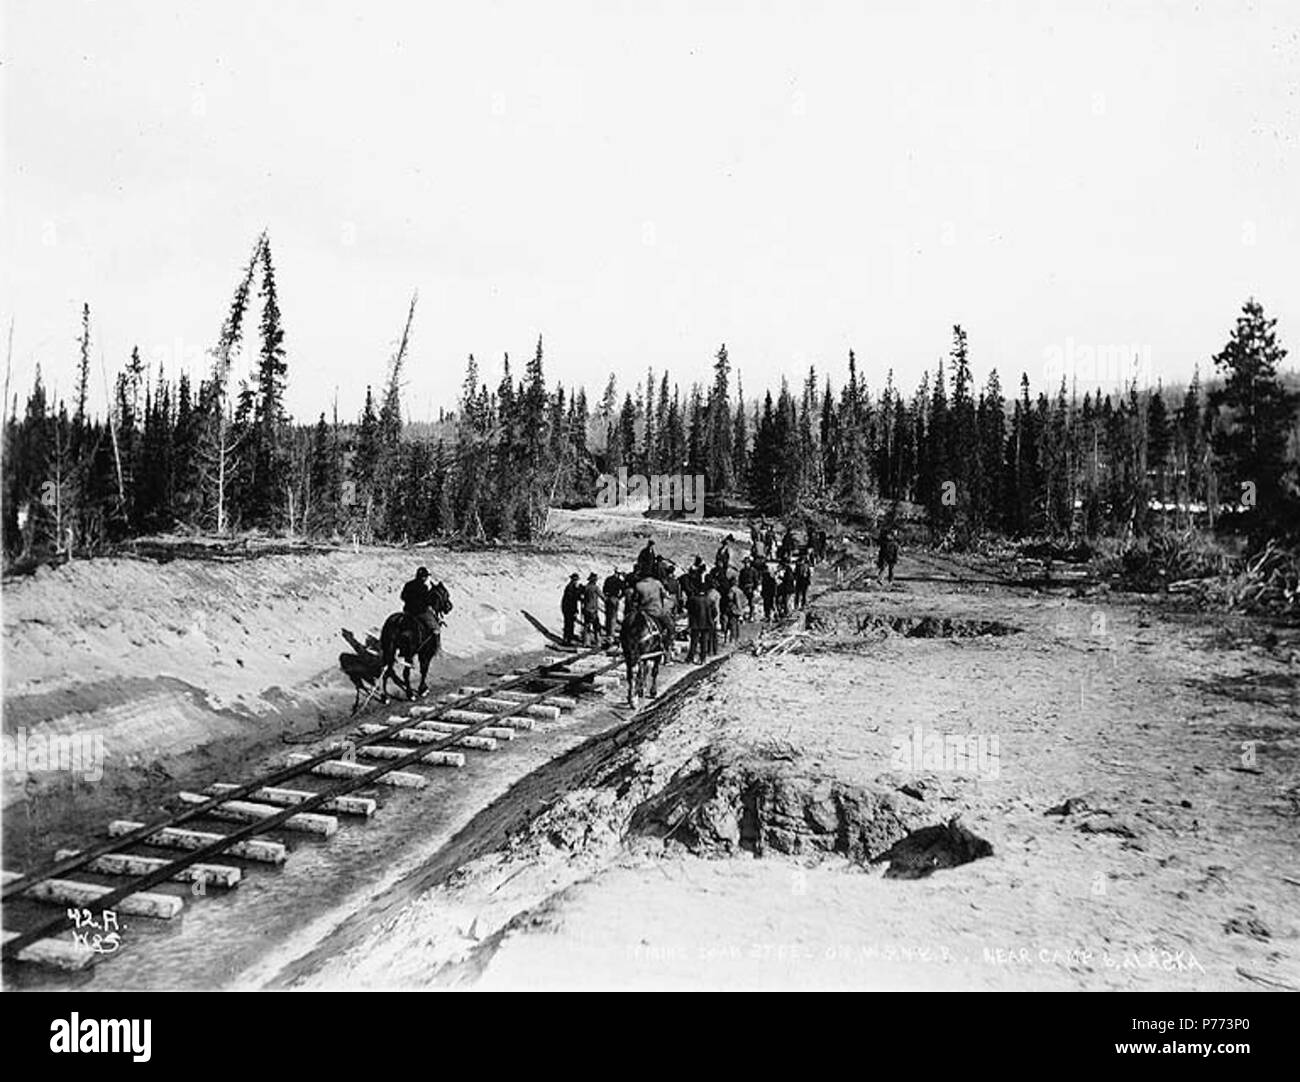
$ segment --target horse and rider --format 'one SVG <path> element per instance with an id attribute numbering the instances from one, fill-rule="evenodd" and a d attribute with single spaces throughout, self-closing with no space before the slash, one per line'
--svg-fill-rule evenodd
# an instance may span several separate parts
<path id="1" fill-rule="evenodd" d="M 409 699 L 419 698 L 427 693 L 427 677 L 431 661 L 440 651 L 441 629 L 453 607 L 449 592 L 442 582 L 433 582 L 428 568 L 421 566 L 401 591 L 402 611 L 390 615 L 384 622 L 380 637 L 382 672 L 380 691 L 382 701 L 388 702 L 388 681 L 393 680 L 404 689 Z M 417 659 L 420 667 L 420 685 L 414 692 L 410 685 L 409 670 Z M 395 667 L 398 656 L 405 660 L 405 673 L 399 677 Z"/>

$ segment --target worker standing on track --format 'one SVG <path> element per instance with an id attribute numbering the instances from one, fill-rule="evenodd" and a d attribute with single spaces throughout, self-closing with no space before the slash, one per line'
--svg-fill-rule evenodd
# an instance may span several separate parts
<path id="1" fill-rule="evenodd" d="M 777 582 L 770 564 L 765 562 L 761 569 L 761 594 L 764 612 L 764 623 L 771 623 L 776 599 L 777 587 Z"/>
<path id="2" fill-rule="evenodd" d="M 760 577 L 750 557 L 744 557 L 739 575 L 738 584 L 744 595 L 747 604 L 746 619 L 750 621 L 754 620 L 754 603 L 755 593 L 760 581 Z"/>
<path id="3" fill-rule="evenodd" d="M 563 641 L 568 644 L 574 641 L 576 623 L 580 610 L 581 598 L 583 591 L 579 581 L 579 574 L 576 572 L 571 574 L 569 581 L 563 592 L 561 602 L 561 610 L 564 622 Z"/>
<path id="4" fill-rule="evenodd" d="M 618 621 L 618 613 L 620 600 L 625 588 L 625 579 L 618 568 L 614 568 L 612 574 L 607 577 L 603 585 L 603 591 L 605 610 L 604 633 L 606 645 L 612 640 L 615 634 Z"/>
<path id="5" fill-rule="evenodd" d="M 812 570 L 810 559 L 806 551 L 800 553 L 794 569 L 794 603 L 796 610 L 806 607 L 808 590 L 811 582 Z"/>
<path id="6" fill-rule="evenodd" d="M 583 592 L 582 612 L 583 616 L 583 637 L 584 645 L 589 642 L 593 645 L 599 645 L 601 636 L 600 612 L 605 599 L 598 582 L 597 575 L 593 572 L 589 574 L 587 585 Z"/>
<path id="7" fill-rule="evenodd" d="M 725 588 L 725 576 L 716 573 L 710 577 L 705 595 L 707 606 L 706 650 L 710 656 L 715 656 L 718 652 L 718 639 L 717 630 L 721 616 L 722 600 L 721 588 Z"/>
<path id="8" fill-rule="evenodd" d="M 740 623 L 745 604 L 745 596 L 738 583 L 729 583 L 723 602 L 725 618 L 724 629 L 724 641 L 730 643 L 739 643 L 740 631 Z"/>
<path id="9" fill-rule="evenodd" d="M 703 663 L 707 658 L 708 601 L 707 594 L 701 590 L 690 595 L 687 600 L 687 609 L 689 636 L 690 643 L 686 662 L 696 662 Z"/>

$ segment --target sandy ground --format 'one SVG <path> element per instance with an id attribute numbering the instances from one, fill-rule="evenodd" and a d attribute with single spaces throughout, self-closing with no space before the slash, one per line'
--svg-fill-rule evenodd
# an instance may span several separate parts
<path id="1" fill-rule="evenodd" d="M 772 632 L 716 669 L 694 676 L 631 719 L 611 711 L 584 724 L 590 738 L 461 785 L 429 852 L 395 883 L 377 852 L 372 887 L 352 868 L 344 908 L 323 901 L 257 962 L 229 980 L 234 987 L 1242 989 L 1300 988 L 1300 711 L 1297 630 L 1244 620 L 1187 615 L 1142 598 L 1011 588 L 974 561 L 906 553 L 894 586 L 836 588 L 824 568 L 806 630 Z M 343 728 L 353 690 L 336 668 L 343 626 L 363 635 L 378 626 L 415 562 L 430 564 L 456 600 L 442 678 L 539 646 L 519 608 L 552 622 L 566 572 L 630 562 L 646 524 L 620 515 L 556 513 L 549 551 L 375 550 L 261 558 L 236 564 L 115 560 L 74 564 L 4 585 L 5 731 L 102 732 L 111 769 L 99 786 L 5 785 L 6 866 L 21 866 L 181 787 L 258 763 L 282 736 Z M 887 879 L 873 859 L 911 831 L 954 819 L 993 845 L 993 855 L 915 880 Z M 727 526 L 674 523 L 654 527 L 670 555 L 709 554 Z M 1045 814 L 1073 797 L 1068 814 Z"/>
<path id="2" fill-rule="evenodd" d="M 1300 988 L 1300 714 L 1297 710 L 1295 641 L 1257 624 L 1190 618 L 1128 600 L 1071 597 L 940 580 L 929 558 L 900 565 L 905 578 L 889 590 L 838 591 L 815 604 L 818 628 L 783 652 L 738 656 L 688 696 L 550 770 L 568 786 L 494 852 L 471 861 L 294 982 L 298 987 L 659 988 L 798 988 L 1194 990 Z M 914 828 L 954 817 L 993 845 L 994 855 L 916 880 L 891 879 L 865 861 Z M 874 628 L 858 633 L 861 617 L 924 616 L 1011 624 L 1019 633 L 963 638 L 911 638 Z M 963 764 L 911 760 L 908 741 L 920 733 L 983 739 L 982 752 Z M 1044 814 L 1072 797 L 1086 799 L 1067 815 Z M 513 799 L 537 799 L 526 783 Z"/>
<path id="3" fill-rule="evenodd" d="M 176 794 L 218 781 L 242 780 L 282 764 L 286 750 L 304 750 L 350 731 L 354 688 L 338 666 L 341 652 L 352 653 L 345 631 L 364 641 L 398 605 L 396 594 L 418 563 L 427 565 L 449 586 L 455 606 L 430 678 L 435 693 L 485 679 L 483 668 L 535 663 L 544 644 L 519 611 L 525 608 L 558 627 L 558 597 L 570 571 L 606 573 L 617 563 L 627 566 L 650 531 L 664 550 L 685 560 L 696 543 L 711 552 L 716 541 L 712 529 L 648 522 L 620 515 L 574 516 L 555 512 L 556 536 L 543 545 L 525 549 L 367 548 L 329 552 L 258 554 L 235 560 L 176 558 L 166 562 L 127 558 L 78 561 L 3 582 L 3 716 L 6 760 L 1 789 L 5 868 L 19 871 L 51 860 L 55 849 L 99 838 L 110 818 L 151 820 L 176 807 Z M 565 726 L 494 768 L 486 763 L 458 773 L 454 796 L 440 798 L 432 819 L 453 828 L 537 763 L 569 746 L 584 727 Z M 374 869 L 377 882 L 420 856 L 420 831 L 389 825 L 377 833 L 393 860 Z M 369 875 L 358 852 L 307 859 L 307 876 L 337 874 L 350 890 L 362 890 Z M 47 738 L 74 739 L 85 754 L 74 771 L 50 769 L 34 751 Z M 278 912 L 268 919 L 277 929 L 314 920 L 351 895 L 323 890 L 297 914 Z M 184 977 L 191 983 L 225 978 L 200 959 Z M 391 713 L 372 703 L 368 720 Z M 27 752 L 21 765 L 12 761 L 19 746 Z M 237 905 L 220 919 L 236 920 Z"/>

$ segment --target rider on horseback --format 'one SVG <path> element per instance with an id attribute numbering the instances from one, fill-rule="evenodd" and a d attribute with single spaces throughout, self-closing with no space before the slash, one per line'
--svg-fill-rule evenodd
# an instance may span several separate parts
<path id="1" fill-rule="evenodd" d="M 427 567 L 421 566 L 417 570 L 415 578 L 407 583 L 401 591 L 404 612 L 419 638 L 421 646 L 431 636 L 439 632 L 441 625 L 440 617 L 435 607 L 435 587 L 430 584 L 430 573 Z"/>
<path id="2" fill-rule="evenodd" d="M 672 661 L 672 651 L 675 634 L 675 621 L 672 611 L 672 602 L 665 587 L 660 580 L 651 576 L 639 578 L 634 588 L 634 592 L 637 608 L 659 626 L 665 664 Z"/>

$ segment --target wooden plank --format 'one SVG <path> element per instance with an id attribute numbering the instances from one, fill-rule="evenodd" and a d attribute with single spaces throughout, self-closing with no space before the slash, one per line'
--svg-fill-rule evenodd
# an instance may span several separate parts
<path id="1" fill-rule="evenodd" d="M 468 726 L 464 724 L 437 720 L 420 721 L 412 729 L 402 730 L 402 734 L 413 731 L 418 734 L 433 734 L 450 735 L 467 730 Z M 467 740 L 482 738 L 505 741 L 513 740 L 517 734 L 515 728 L 504 726 L 490 726 L 479 728 Z M 403 736 L 402 739 L 415 739 L 419 742 L 431 742 L 426 735 L 410 738 Z M 476 743 L 464 746 L 479 747 Z M 480 750 L 493 750 L 489 748 Z"/>
<path id="2" fill-rule="evenodd" d="M 159 829 L 140 843 L 158 847 L 194 851 L 221 840 L 224 836 L 218 833 L 171 827 Z M 229 856 L 261 863 L 282 864 L 287 860 L 287 847 L 282 843 L 258 839 L 251 839 L 232 843 L 225 851 Z M 110 823 L 108 829 L 110 836 L 121 837 L 140 829 L 146 824 L 124 820 L 117 820 Z"/>
<path id="3" fill-rule="evenodd" d="M 205 813 L 215 818 L 241 822 L 254 822 L 274 816 L 283 810 L 271 805 L 240 801 L 231 801 Z M 293 815 L 281 824 L 284 829 L 326 837 L 330 837 L 337 832 L 338 822 L 336 817 L 312 813 Z M 178 798 L 183 802 L 191 804 L 205 803 L 211 798 L 199 793 L 181 792 Z"/>
<path id="4" fill-rule="evenodd" d="M 19 951 L 17 960 L 51 967 L 65 971 L 77 971 L 85 968 L 93 962 L 95 954 L 87 944 L 66 940 L 47 938 L 37 940 Z M 4 931 L 2 942 L 7 942 L 18 936 L 18 932 Z"/>
<path id="5" fill-rule="evenodd" d="M 562 712 L 559 704 L 543 703 L 534 703 L 522 704 L 516 700 L 482 697 L 476 701 L 476 706 L 499 713 L 512 713 L 517 711 L 525 718 L 537 718 L 547 720 L 557 720 Z"/>
<path id="6" fill-rule="evenodd" d="M 369 735 L 373 732 L 385 732 L 394 738 L 415 743 L 433 743 L 447 736 L 465 732 L 469 726 L 440 720 L 420 721 L 414 726 L 394 732 L 387 726 L 376 726 L 368 733 L 366 724 L 360 728 Z M 484 727 L 458 741 L 457 746 L 481 750 L 495 750 L 495 740 L 513 740 L 516 734 L 513 729 L 505 728 Z"/>
<path id="7" fill-rule="evenodd" d="M 500 725 L 521 730 L 531 730 L 535 728 L 535 723 L 532 718 L 525 716 L 517 716 L 498 718 L 494 713 L 487 716 Z M 452 712 L 442 707 L 413 707 L 410 711 L 411 718 L 428 718 L 432 720 L 438 720 L 449 716 Z M 470 723 L 462 721 L 455 724 L 466 725 Z"/>
<path id="8" fill-rule="evenodd" d="M 439 716 L 441 720 L 471 724 L 487 723 L 495 719 L 495 714 L 486 712 L 457 709 L 451 709 L 444 712 Z"/>
<path id="9" fill-rule="evenodd" d="M 557 708 L 564 712 L 575 710 L 579 702 L 576 698 L 554 694 L 549 694 L 543 702 L 534 705 Z M 496 700 L 505 700 L 517 704 L 524 702 L 531 702 L 537 696 L 526 692 L 507 691 L 493 693 L 492 698 Z"/>
<path id="10" fill-rule="evenodd" d="M 411 748 L 380 745 L 369 745 L 358 750 L 358 754 L 372 758 L 384 760 L 398 759 L 411 755 Z M 462 753 L 442 751 L 433 751 L 422 756 L 420 762 L 432 765 L 456 767 L 463 767 L 466 759 Z"/>
<path id="11" fill-rule="evenodd" d="M 93 908 L 97 900 L 114 892 L 114 887 L 61 879 L 49 879 L 34 884 L 24 891 L 23 896 L 52 904 L 82 908 Z M 174 895 L 139 891 L 122 899 L 112 908 L 125 914 L 171 920 L 183 909 L 183 899 Z M 17 873 L 3 872 L 4 881 L 8 883 L 19 877 Z"/>
<path id="12" fill-rule="evenodd" d="M 393 738 L 418 743 L 434 743 L 463 731 L 463 727 L 455 726 L 448 722 L 436 721 L 419 722 L 417 727 L 403 729 L 394 733 L 386 726 L 378 726 L 374 731 L 365 733 L 372 736 L 377 732 L 388 732 Z M 454 746 L 476 750 L 491 751 L 496 749 L 497 743 L 496 739 L 475 734 L 462 737 L 454 741 Z M 362 731 L 366 732 L 367 727 L 363 724 Z M 511 738 L 515 735 L 510 731 Z M 486 728 L 478 731 L 485 732 Z"/>
<path id="13" fill-rule="evenodd" d="M 328 812 L 366 817 L 372 816 L 377 811 L 377 802 L 372 798 L 346 796 L 331 799 L 320 806 Z M 294 806 L 315 795 L 309 791 L 280 788 L 262 787 L 249 795 L 254 800 L 280 807 Z M 234 791 L 238 786 L 227 783 L 215 783 L 204 791 L 210 795 L 219 795 L 224 792 Z"/>
<path id="14" fill-rule="evenodd" d="M 120 853 L 112 853 L 96 858 L 87 866 L 87 870 L 103 875 L 140 876 L 156 870 L 169 863 L 167 859 Z M 242 875 L 241 869 L 235 866 L 199 863 L 177 871 L 170 877 L 173 882 L 197 882 L 223 888 L 232 888 L 240 882 Z M 56 855 L 56 860 L 79 855 L 80 850 L 70 849 L 60 849 Z"/>
<path id="15" fill-rule="evenodd" d="M 364 764 L 346 760 L 328 760 L 312 768 L 310 772 L 318 776 L 338 778 L 353 779 L 369 773 L 373 768 Z M 428 780 L 421 775 L 402 771 L 394 771 L 375 779 L 376 783 L 395 787 L 419 789 L 426 786 Z M 304 753 L 293 753 L 288 758 L 288 762 L 292 764 L 306 761 L 314 757 Z"/>

